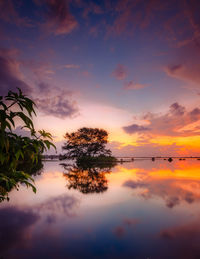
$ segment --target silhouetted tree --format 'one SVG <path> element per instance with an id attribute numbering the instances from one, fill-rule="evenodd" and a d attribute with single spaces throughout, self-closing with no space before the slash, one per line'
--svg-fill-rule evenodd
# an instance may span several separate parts
<path id="1" fill-rule="evenodd" d="M 77 131 L 72 133 L 66 133 L 65 137 L 67 141 L 62 148 L 64 148 L 62 149 L 68 152 L 62 156 L 62 159 L 79 159 L 85 157 L 85 158 L 92 157 L 97 157 L 102 155 L 106 156 L 110 156 L 112 152 L 108 149 L 106 149 L 106 145 L 108 141 L 108 134 L 106 130 L 95 128 L 89 128 L 83 127 L 85 128 L 81 128 Z"/>

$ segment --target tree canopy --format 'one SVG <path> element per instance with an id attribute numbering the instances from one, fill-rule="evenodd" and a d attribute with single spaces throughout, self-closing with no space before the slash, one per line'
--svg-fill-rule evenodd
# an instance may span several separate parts
<path id="1" fill-rule="evenodd" d="M 77 159 L 85 157 L 96 157 L 102 155 L 110 156 L 112 152 L 108 149 L 106 149 L 106 145 L 108 141 L 108 134 L 106 130 L 97 128 L 90 128 L 84 127 L 82 128 L 81 128 L 75 132 L 70 133 L 66 133 L 65 138 L 67 141 L 62 148 L 67 152 L 63 155 L 62 159 Z"/>
<path id="2" fill-rule="evenodd" d="M 52 140 L 51 134 L 42 130 L 36 132 L 32 119 L 32 115 L 35 114 L 35 103 L 21 92 L 21 91 L 18 87 L 18 92 L 9 91 L 6 96 L 0 96 L 0 201 L 8 198 L 8 192 L 13 188 L 18 188 L 20 182 L 32 187 L 34 192 L 37 190 L 33 184 L 33 178 L 27 173 L 34 172 L 37 168 L 41 168 L 41 154 L 52 146 L 55 148 L 54 144 L 48 140 Z M 14 133 L 16 121 L 17 123 L 22 122 L 21 128 L 26 128 L 31 136 L 29 137 L 23 137 Z"/>

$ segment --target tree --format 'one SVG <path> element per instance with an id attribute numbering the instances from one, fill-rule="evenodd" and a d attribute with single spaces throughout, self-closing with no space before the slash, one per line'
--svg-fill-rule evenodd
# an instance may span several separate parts
<path id="1" fill-rule="evenodd" d="M 108 149 L 106 149 L 106 145 L 108 141 L 108 134 L 105 130 L 97 128 L 88 128 L 85 127 L 81 128 L 75 132 L 70 133 L 66 133 L 65 137 L 67 141 L 62 148 L 64 150 L 68 152 L 62 156 L 62 159 L 81 159 L 84 157 L 99 157 L 100 155 L 109 156 L 111 155 L 111 151 Z"/>
<path id="2" fill-rule="evenodd" d="M 18 189 L 19 183 L 23 183 L 31 187 L 35 193 L 36 189 L 33 183 L 33 178 L 23 169 L 29 168 L 29 172 L 35 171 L 37 167 L 41 167 L 41 154 L 51 146 L 55 147 L 53 143 L 48 139 L 52 140 L 51 134 L 42 130 L 36 132 L 34 126 L 32 119 L 32 115 L 35 114 L 35 103 L 21 92 L 21 91 L 18 87 L 18 92 L 9 91 L 6 97 L 0 96 L 0 200 L 9 199 L 8 193 L 13 187 Z M 30 133 L 30 137 L 22 137 L 12 132 L 15 128 L 16 120 L 19 124 L 20 119 L 23 123 L 22 128 L 26 128 Z"/>

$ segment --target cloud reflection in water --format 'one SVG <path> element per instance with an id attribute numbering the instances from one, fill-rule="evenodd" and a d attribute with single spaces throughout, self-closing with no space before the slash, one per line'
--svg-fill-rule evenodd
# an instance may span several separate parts
<path id="1" fill-rule="evenodd" d="M 170 170 L 166 168 L 153 168 L 150 170 L 144 170 L 142 173 L 139 168 L 136 169 L 135 178 L 132 180 L 131 178 L 125 181 L 122 185 L 129 188 L 141 190 L 140 194 L 143 198 L 148 199 L 158 197 L 165 201 L 165 203 L 168 208 L 172 208 L 184 202 L 188 204 L 192 204 L 194 202 L 200 201 L 200 177 L 198 171 L 198 167 L 193 169 L 189 167 L 185 163 L 185 169 L 181 167 Z"/>

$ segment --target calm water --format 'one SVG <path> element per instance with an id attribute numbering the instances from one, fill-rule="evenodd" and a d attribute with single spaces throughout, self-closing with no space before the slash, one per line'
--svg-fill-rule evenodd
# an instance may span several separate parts
<path id="1" fill-rule="evenodd" d="M 109 173 L 102 172 L 94 177 L 86 171 L 79 174 L 63 175 L 64 169 L 56 162 L 46 162 L 42 174 L 35 177 L 37 194 L 22 186 L 20 191 L 13 191 L 10 195 L 11 201 L 0 203 L 0 257 L 5 259 L 16 258 L 22 259 L 27 258 L 59 258 L 140 258 L 148 259 L 159 258 L 200 258 L 200 161 L 186 161 L 174 161 L 170 163 L 166 161 L 137 161 L 130 163 L 118 165 Z"/>

